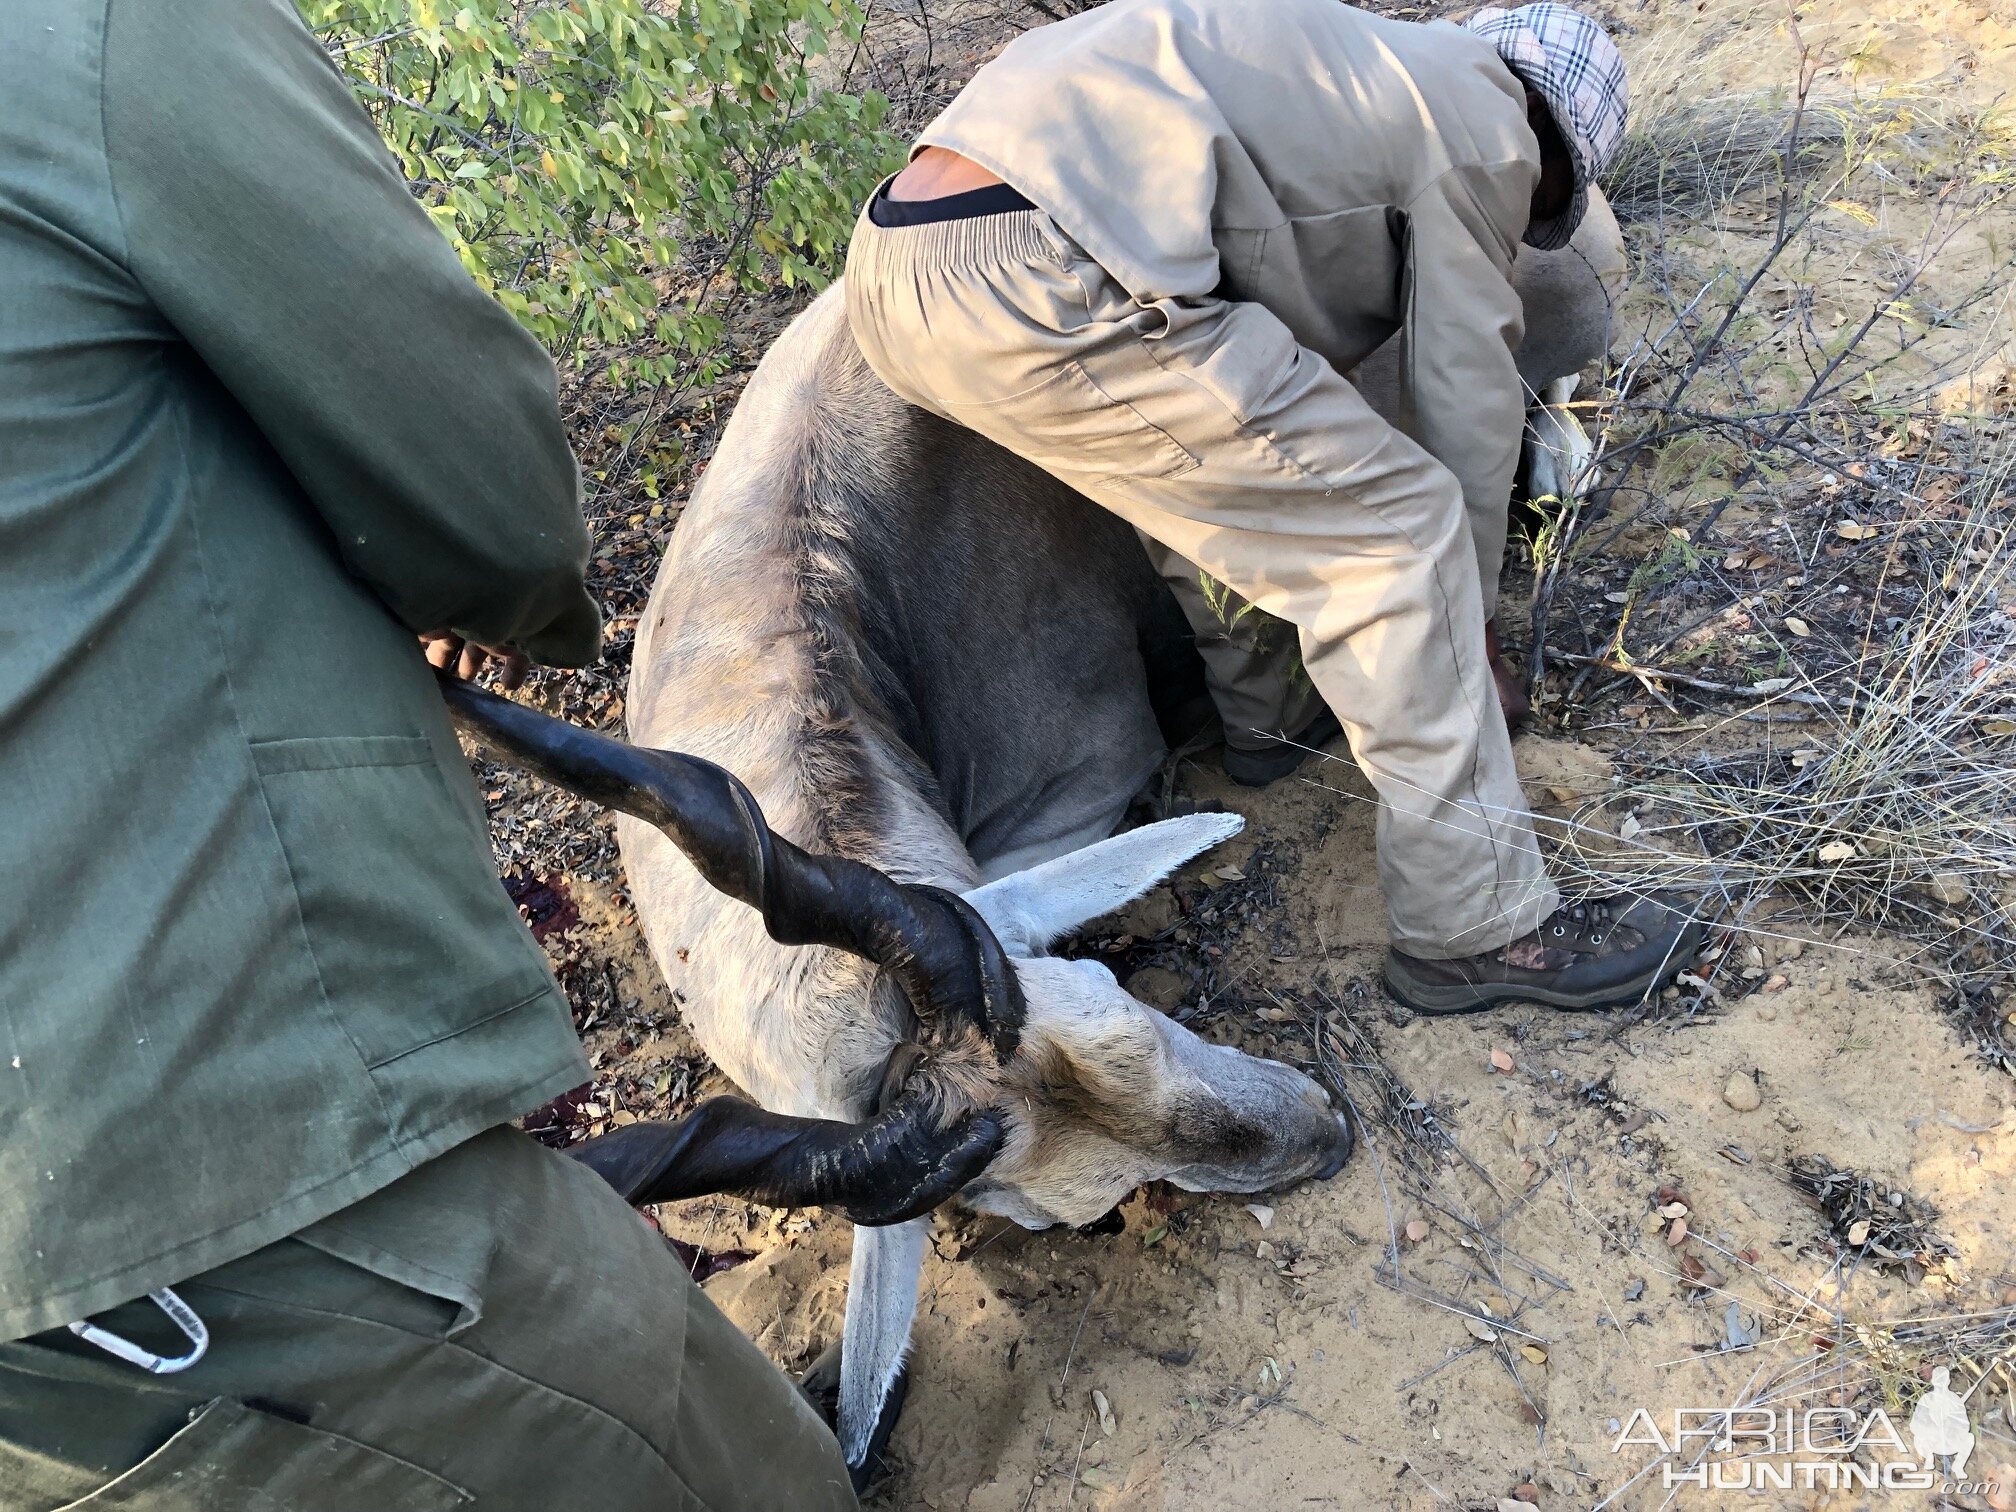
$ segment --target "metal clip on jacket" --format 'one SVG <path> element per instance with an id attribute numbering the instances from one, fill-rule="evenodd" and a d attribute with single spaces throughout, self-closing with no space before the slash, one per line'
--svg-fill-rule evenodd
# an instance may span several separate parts
<path id="1" fill-rule="evenodd" d="M 116 1357 L 156 1375 L 174 1374 L 190 1368 L 205 1356 L 209 1340 L 207 1326 L 172 1289 L 162 1288 L 147 1295 L 174 1323 L 190 1342 L 188 1353 L 172 1357 L 158 1355 L 119 1335 L 85 1321 L 72 1322 L 68 1326 L 73 1333 Z"/>

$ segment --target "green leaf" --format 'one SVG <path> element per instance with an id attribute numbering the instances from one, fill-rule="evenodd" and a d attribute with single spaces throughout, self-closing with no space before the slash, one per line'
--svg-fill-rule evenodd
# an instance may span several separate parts
<path id="1" fill-rule="evenodd" d="M 610 369 L 637 383 L 706 383 L 720 371 L 725 325 L 707 294 L 670 302 L 649 273 L 717 291 L 716 271 L 744 288 L 827 282 L 839 269 L 857 205 L 903 152 L 882 127 L 888 104 L 878 93 L 839 93 L 814 74 L 811 63 L 835 41 L 861 35 L 861 0 L 296 0 L 298 7 L 346 73 L 430 215 L 470 270 L 563 362 L 601 346 Z M 634 353 L 629 345 L 648 336 L 662 348 Z M 744 164 L 768 165 L 753 182 Z"/>

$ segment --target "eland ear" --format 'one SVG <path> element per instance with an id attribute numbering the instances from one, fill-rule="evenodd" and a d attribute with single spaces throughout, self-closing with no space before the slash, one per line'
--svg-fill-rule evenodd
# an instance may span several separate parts
<path id="1" fill-rule="evenodd" d="M 1238 833 L 1245 823 L 1239 814 L 1201 813 L 1164 820 L 1132 830 L 991 882 L 963 895 L 1011 952 L 1035 952 L 1080 926 L 1141 896 L 1184 862 Z"/>

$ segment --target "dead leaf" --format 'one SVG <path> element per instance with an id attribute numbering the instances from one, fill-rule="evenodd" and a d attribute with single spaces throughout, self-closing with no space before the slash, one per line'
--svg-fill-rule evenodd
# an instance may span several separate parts
<path id="1" fill-rule="evenodd" d="M 1116 1432 L 1117 1425 L 1108 1397 L 1100 1390 L 1094 1389 L 1091 1394 L 1102 1435 L 1111 1436 Z"/>
<path id="2" fill-rule="evenodd" d="M 1788 632 L 1796 637 L 1802 638 L 1809 637 L 1812 633 L 1810 625 L 1800 617 L 1787 617 L 1784 623 Z"/>
<path id="3" fill-rule="evenodd" d="M 1516 1064 L 1512 1054 L 1501 1046 L 1490 1051 L 1490 1063 L 1494 1070 L 1502 1074 L 1512 1074 Z"/>
<path id="4" fill-rule="evenodd" d="M 1876 526 L 1862 524 L 1850 519 L 1843 519 L 1836 522 L 1834 528 L 1837 535 L 1849 541 L 1862 541 L 1875 538 L 1879 532 Z"/>
<path id="5" fill-rule="evenodd" d="M 1430 1232 L 1430 1226 L 1425 1220 L 1417 1218 L 1408 1222 L 1405 1228 L 1405 1236 L 1409 1242 L 1418 1244 L 1426 1240 Z"/>
<path id="6" fill-rule="evenodd" d="M 1854 858 L 1858 853 L 1857 845 L 1847 841 L 1833 841 L 1819 848 L 1817 856 L 1822 863 L 1837 863 Z"/>
<path id="7" fill-rule="evenodd" d="M 1673 1220 L 1686 1217 L 1690 1211 L 1688 1205 L 1678 1200 L 1674 1200 L 1661 1205 L 1658 1210 L 1663 1219 Z"/>
<path id="8" fill-rule="evenodd" d="M 1546 1365 L 1548 1357 L 1545 1350 L 1536 1345 L 1529 1343 L 1521 1346 L 1520 1353 L 1531 1363 L 1538 1365 Z"/>
<path id="9" fill-rule="evenodd" d="M 1859 1220 L 1847 1230 L 1847 1242 L 1852 1246 L 1861 1246 L 1865 1244 L 1869 1237 L 1871 1226 L 1869 1220 Z"/>
<path id="10" fill-rule="evenodd" d="M 1618 835 L 1620 839 L 1628 841 L 1634 838 L 1641 832 L 1642 826 L 1636 815 L 1627 815 L 1619 826 Z"/>
<path id="11" fill-rule="evenodd" d="M 1685 1217 L 1674 1219 L 1668 1231 L 1666 1241 L 1670 1247 L 1676 1247 L 1686 1240 L 1688 1233 L 1688 1226 Z"/>
<path id="12" fill-rule="evenodd" d="M 1219 878 L 1226 881 L 1236 881 L 1245 880 L 1246 874 L 1235 866 L 1223 866 L 1216 870 L 1215 875 Z"/>
<path id="13" fill-rule="evenodd" d="M 1626 1135 L 1632 1134 L 1643 1128 L 1649 1121 L 1649 1115 L 1642 1110 L 1634 1110 L 1620 1123 L 1620 1133 Z"/>
<path id="14" fill-rule="evenodd" d="M 1642 1278 L 1632 1278 L 1626 1285 L 1623 1291 L 1623 1299 L 1629 1302 L 1634 1302 L 1639 1300 L 1644 1296 L 1646 1284 Z"/>
<path id="15" fill-rule="evenodd" d="M 1270 1206 L 1259 1204 L 1247 1204 L 1246 1209 L 1255 1219 L 1263 1230 L 1270 1229 L 1274 1216 L 1274 1209 Z"/>
<path id="16" fill-rule="evenodd" d="M 1491 1343 L 1496 1342 L 1499 1336 L 1496 1330 L 1480 1319 L 1465 1313 L 1463 1320 L 1466 1330 L 1475 1338 L 1482 1342 Z"/>

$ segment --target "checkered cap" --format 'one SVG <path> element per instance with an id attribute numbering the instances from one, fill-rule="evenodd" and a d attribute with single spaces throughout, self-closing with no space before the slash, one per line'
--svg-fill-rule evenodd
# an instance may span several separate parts
<path id="1" fill-rule="evenodd" d="M 1535 2 L 1510 11 L 1490 6 L 1467 18 L 1462 25 L 1489 41 L 1516 75 L 1545 100 L 1574 158 L 1575 193 L 1569 211 L 1557 219 L 1530 224 L 1524 240 L 1537 247 L 1549 249 L 1566 245 L 1584 214 L 1590 186 L 1624 138 L 1629 93 L 1624 63 L 1613 41 L 1598 23 L 1565 4 Z"/>

